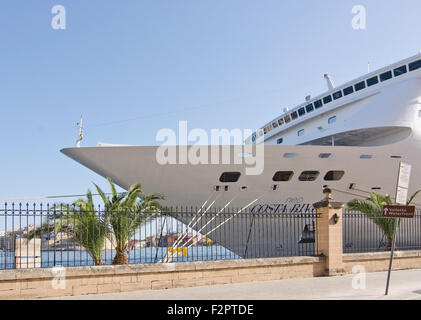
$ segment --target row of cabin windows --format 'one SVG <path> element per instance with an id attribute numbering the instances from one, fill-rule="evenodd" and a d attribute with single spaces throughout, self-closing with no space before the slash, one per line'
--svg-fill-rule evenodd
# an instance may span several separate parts
<path id="1" fill-rule="evenodd" d="M 337 117 L 335 116 L 328 118 L 328 124 L 332 124 L 336 122 Z M 299 136 L 300 136 L 304 135 L 305 131 L 305 129 L 302 129 L 297 132 L 298 137 Z M 283 143 L 283 138 L 279 138 L 278 140 L 277 138 L 277 143 L 278 145 Z"/>
<path id="2" fill-rule="evenodd" d="M 334 100 L 337 100 L 343 97 L 362 90 L 366 88 L 391 79 L 394 77 L 397 77 L 406 73 L 409 71 L 413 71 L 417 70 L 421 68 L 421 59 L 411 63 L 408 66 L 406 65 L 401 66 L 390 71 L 385 72 L 360 82 L 329 95 L 320 100 L 315 101 L 311 103 L 304 107 L 301 107 L 298 111 L 294 111 L 290 114 L 287 115 L 268 126 L 263 129 L 263 134 L 266 134 L 272 130 L 272 129 L 294 120 L 323 106 L 323 104 L 328 104 Z M 253 143 L 256 139 L 256 136 L 254 133 L 252 137 Z"/>
<path id="3" fill-rule="evenodd" d="M 224 172 L 220 177 L 219 181 L 222 183 L 234 183 L 238 182 L 239 178 L 240 178 L 241 174 L 240 172 Z M 275 182 L 286 182 L 290 181 L 294 175 L 294 171 L 279 171 L 274 174 L 272 180 Z M 315 181 L 319 177 L 320 173 L 319 171 L 311 171 L 302 171 L 297 180 L 302 181 Z M 327 172 L 324 177 L 324 181 L 337 181 L 341 180 L 345 173 L 344 171 L 338 170 L 333 170 Z"/>

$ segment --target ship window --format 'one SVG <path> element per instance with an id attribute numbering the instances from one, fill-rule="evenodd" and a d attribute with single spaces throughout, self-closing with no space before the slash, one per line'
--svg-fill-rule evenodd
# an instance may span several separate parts
<path id="1" fill-rule="evenodd" d="M 361 154 L 360 159 L 371 159 L 374 157 L 371 155 L 362 155 Z"/>
<path id="2" fill-rule="evenodd" d="M 273 129 L 272 125 L 270 125 L 266 128 L 268 128 L 268 132 L 272 130 Z"/>
<path id="3" fill-rule="evenodd" d="M 276 182 L 285 182 L 290 181 L 294 173 L 291 171 L 277 171 L 273 177 L 273 181 Z"/>
<path id="4" fill-rule="evenodd" d="M 290 116 L 288 115 L 287 115 L 284 117 L 285 123 L 289 123 L 291 120 Z"/>
<path id="5" fill-rule="evenodd" d="M 306 109 L 307 113 L 312 112 L 314 109 L 313 104 L 310 104 L 306 106 Z"/>
<path id="6" fill-rule="evenodd" d="M 304 129 L 302 129 L 298 131 L 297 134 L 298 136 L 302 136 L 304 133 Z"/>
<path id="7" fill-rule="evenodd" d="M 419 61 L 416 61 L 412 63 L 409 64 L 409 69 L 410 71 L 414 71 L 420 68 L 421 68 L 421 60 L 417 60 Z"/>
<path id="8" fill-rule="evenodd" d="M 336 116 L 332 116 L 334 117 L 330 117 L 328 120 L 328 124 L 332 124 L 336 122 Z"/>
<path id="9" fill-rule="evenodd" d="M 362 82 L 356 84 L 355 86 L 355 90 L 358 91 L 359 91 L 365 88 L 366 87 L 365 82 L 366 81 L 362 81 Z"/>
<path id="10" fill-rule="evenodd" d="M 330 103 L 332 101 L 332 97 L 330 96 L 331 95 L 327 96 L 323 98 L 323 103 L 326 104 Z"/>
<path id="11" fill-rule="evenodd" d="M 303 171 L 299 177 L 299 181 L 315 181 L 319 175 L 319 172 L 317 171 Z"/>
<path id="12" fill-rule="evenodd" d="M 331 171 L 327 172 L 324 178 L 325 181 L 337 181 L 341 180 L 344 175 L 344 171 Z"/>
<path id="13" fill-rule="evenodd" d="M 372 86 L 379 83 L 378 77 L 376 76 L 374 77 L 373 77 L 367 80 L 367 84 L 368 86 Z"/>
<path id="14" fill-rule="evenodd" d="M 383 73 L 380 75 L 380 79 L 382 82 L 388 80 L 392 78 L 392 72 L 390 71 Z"/>
<path id="15" fill-rule="evenodd" d="M 299 109 L 298 112 L 299 116 L 301 116 L 305 115 L 306 112 L 304 107 L 303 107 Z"/>
<path id="16" fill-rule="evenodd" d="M 354 91 L 352 86 L 348 87 L 343 90 L 345 96 L 353 93 Z"/>
<path id="17" fill-rule="evenodd" d="M 273 128 L 277 128 L 278 127 L 278 123 L 276 122 L 275 122 L 272 124 Z"/>
<path id="18" fill-rule="evenodd" d="M 277 143 L 278 145 L 283 143 L 283 138 L 279 138 L 277 141 Z"/>
<path id="19" fill-rule="evenodd" d="M 404 65 L 398 68 L 394 69 L 394 76 L 396 77 L 406 73 L 407 72 L 407 68 L 406 65 Z"/>
<path id="20" fill-rule="evenodd" d="M 315 109 L 319 109 L 318 108 L 322 107 L 323 104 L 321 100 L 318 100 L 314 102 Z"/>
<path id="21" fill-rule="evenodd" d="M 234 183 L 238 181 L 241 175 L 241 173 L 239 172 L 224 172 L 220 177 L 219 181 L 222 183 Z"/>
<path id="22" fill-rule="evenodd" d="M 284 124 L 284 120 L 283 119 L 279 119 L 278 122 L 279 125 L 283 125 Z"/>
<path id="23" fill-rule="evenodd" d="M 339 92 L 335 92 L 333 95 L 333 98 L 336 100 L 340 98 L 342 98 L 342 91 L 337 91 Z"/>
<path id="24" fill-rule="evenodd" d="M 298 118 L 298 115 L 296 111 L 295 111 L 291 113 L 291 117 L 293 121 L 294 120 Z"/>
<path id="25" fill-rule="evenodd" d="M 267 128 L 265 127 L 263 130 L 265 135 L 267 132 Z"/>
<path id="26" fill-rule="evenodd" d="M 330 153 L 321 153 L 320 155 L 319 153 L 319 158 L 326 159 L 332 158 L 332 154 Z"/>
<path id="27" fill-rule="evenodd" d="M 297 158 L 298 156 L 298 154 L 296 153 L 285 153 L 284 156 L 284 158 Z"/>

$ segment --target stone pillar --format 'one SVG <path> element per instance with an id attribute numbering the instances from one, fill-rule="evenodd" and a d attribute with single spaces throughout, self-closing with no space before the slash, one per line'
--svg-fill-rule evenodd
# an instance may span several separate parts
<path id="1" fill-rule="evenodd" d="M 343 245 L 342 222 L 342 213 L 344 205 L 343 203 L 334 201 L 331 196 L 331 190 L 326 188 L 323 192 L 326 197 L 321 201 L 313 204 L 313 207 L 316 209 L 319 216 L 316 220 L 316 254 L 326 256 L 326 269 L 325 271 L 327 276 L 341 275 L 345 273 L 343 261 Z"/>
<path id="2" fill-rule="evenodd" d="M 41 268 L 41 239 L 36 238 L 29 240 L 22 238 L 17 238 L 15 241 L 15 265 L 16 269 L 35 268 Z"/>

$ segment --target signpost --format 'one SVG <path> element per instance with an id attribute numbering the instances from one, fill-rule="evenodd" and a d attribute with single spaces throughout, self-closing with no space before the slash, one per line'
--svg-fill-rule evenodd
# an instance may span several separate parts
<path id="1" fill-rule="evenodd" d="M 383 206 L 382 217 L 387 218 L 394 218 L 394 229 L 392 245 L 387 279 L 385 295 L 388 295 L 390 279 L 391 272 L 395 247 L 397 227 L 398 223 L 397 219 L 404 218 L 413 218 L 415 211 L 415 206 L 408 206 L 407 203 L 409 184 L 411 169 L 411 165 L 401 162 L 399 167 L 398 180 L 396 192 L 396 203 L 401 205 L 389 206 Z"/>

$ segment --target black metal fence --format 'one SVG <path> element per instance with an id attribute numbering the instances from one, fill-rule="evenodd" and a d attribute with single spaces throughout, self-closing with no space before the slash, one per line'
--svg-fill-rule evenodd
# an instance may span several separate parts
<path id="1" fill-rule="evenodd" d="M 343 217 L 343 253 L 350 253 L 379 252 L 388 249 L 388 240 L 381 227 L 377 224 L 365 214 L 353 211 L 345 211 Z M 417 211 L 413 218 L 407 218 L 397 219 L 398 226 L 396 234 L 396 250 L 421 250 L 421 212 Z M 377 218 L 380 220 L 388 221 L 392 226 L 394 219 L 388 218 Z"/>
<path id="2" fill-rule="evenodd" d="M 131 264 L 202 261 L 315 255 L 315 230 L 317 214 L 280 212 L 268 213 L 252 213 L 246 210 L 234 209 L 218 210 L 214 208 L 207 210 L 188 208 L 171 208 L 168 214 L 145 212 L 138 213 L 110 212 L 99 207 L 92 211 L 69 207 L 6 204 L 0 208 L 0 269 L 66 266 L 83 266 L 87 265 L 121 263 L 116 256 Z M 383 230 L 366 215 L 360 212 L 344 211 L 343 220 L 343 253 L 355 253 L 385 251 L 388 245 L 388 241 Z M 396 244 L 398 250 L 421 250 L 421 212 L 416 212 L 414 219 L 401 219 L 397 231 Z"/>
<path id="3" fill-rule="evenodd" d="M 246 210 L 234 209 L 217 210 L 213 208 L 206 211 L 192 208 L 171 208 L 166 215 L 149 212 L 136 213 L 111 212 L 99 207 L 92 211 L 71 207 L 24 205 L 6 204 L 0 210 L 0 269 L 66 266 L 82 266 L 98 264 L 112 264 L 118 252 L 121 259 L 121 251 L 129 264 L 135 264 L 169 262 L 182 262 L 296 256 L 311 256 L 315 254 L 314 233 L 317 215 L 309 213 L 285 213 L 253 214 Z"/>

